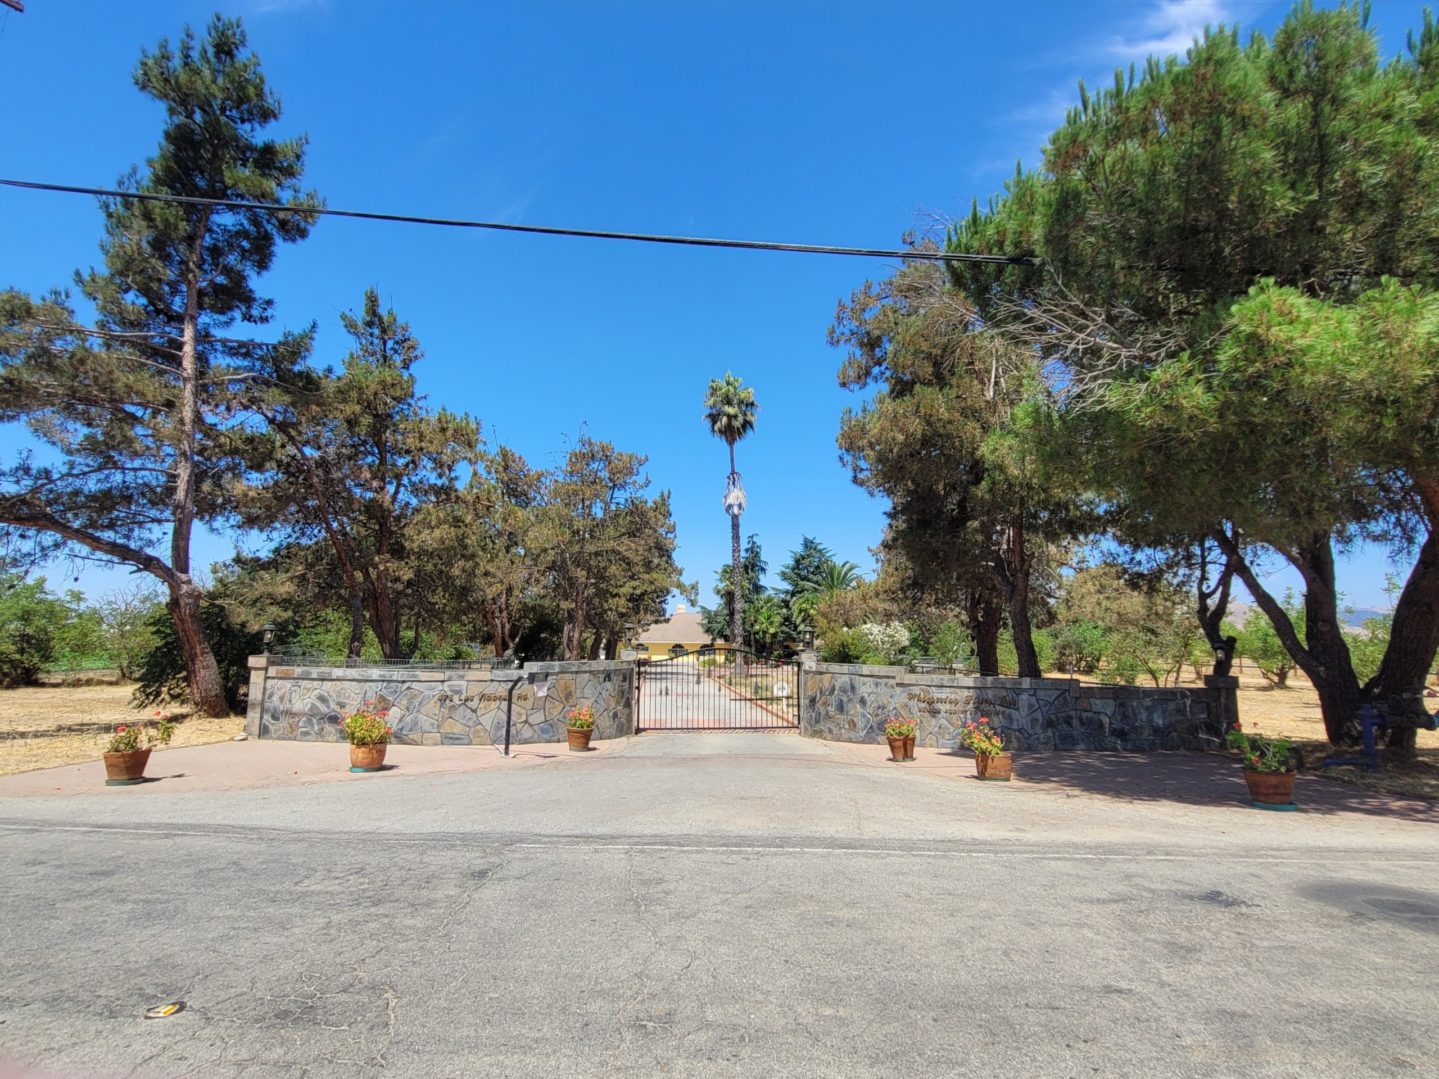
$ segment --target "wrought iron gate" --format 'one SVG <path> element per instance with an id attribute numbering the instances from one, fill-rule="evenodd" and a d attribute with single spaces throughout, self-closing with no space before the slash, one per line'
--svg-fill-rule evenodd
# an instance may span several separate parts
<path id="1" fill-rule="evenodd" d="M 799 663 L 791 661 L 780 661 L 744 652 L 707 649 L 680 653 L 665 659 L 641 661 L 637 681 L 636 730 L 797 730 L 799 718 Z"/>

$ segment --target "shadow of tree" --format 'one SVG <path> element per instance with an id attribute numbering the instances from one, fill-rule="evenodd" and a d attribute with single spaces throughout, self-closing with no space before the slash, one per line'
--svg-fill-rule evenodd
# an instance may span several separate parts
<path id="1" fill-rule="evenodd" d="M 1242 772 L 1234 760 L 1216 755 L 1184 752 L 1124 753 L 1084 752 L 1026 753 L 1016 761 L 1016 777 L 1031 785 L 1069 789 L 1129 802 L 1162 801 L 1194 805 L 1250 805 Z M 1359 814 L 1439 824 L 1439 804 L 1424 798 L 1375 793 L 1312 773 L 1301 773 L 1296 784 L 1295 800 L 1303 812 L 1329 814 Z"/>

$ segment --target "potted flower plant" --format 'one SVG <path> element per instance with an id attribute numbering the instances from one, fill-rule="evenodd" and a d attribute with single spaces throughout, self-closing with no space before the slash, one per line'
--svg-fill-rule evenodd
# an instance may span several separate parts
<path id="1" fill-rule="evenodd" d="M 885 733 L 891 752 L 891 759 L 896 762 L 914 761 L 915 722 L 898 715 L 886 720 L 884 727 Z"/>
<path id="2" fill-rule="evenodd" d="M 1003 738 L 999 731 L 992 726 L 988 718 L 982 717 L 977 721 L 967 721 L 960 732 L 960 742 L 975 754 L 976 771 L 979 779 L 1009 781 L 1012 777 L 1012 753 L 1003 749 Z"/>
<path id="3" fill-rule="evenodd" d="M 154 745 L 170 743 L 175 727 L 174 721 L 161 718 L 157 723 L 153 735 L 146 723 L 117 725 L 103 754 L 106 773 L 106 785 L 115 786 L 138 784 L 143 781 L 144 771 Z"/>
<path id="4" fill-rule="evenodd" d="M 594 721 L 593 708 L 587 704 L 570 711 L 567 715 L 567 737 L 569 750 L 579 752 L 589 751 L 593 733 Z"/>
<path id="5" fill-rule="evenodd" d="M 1293 794 L 1297 770 L 1297 756 L 1291 739 L 1280 737 L 1273 738 L 1244 732 L 1240 724 L 1236 724 L 1227 734 L 1226 741 L 1229 747 L 1240 752 L 1244 776 L 1252 803 L 1259 808 L 1294 810 Z"/>
<path id="6" fill-rule="evenodd" d="M 386 721 L 387 712 L 362 708 L 344 717 L 343 726 L 350 748 L 351 772 L 376 772 L 383 766 L 389 742 L 394 730 Z"/>

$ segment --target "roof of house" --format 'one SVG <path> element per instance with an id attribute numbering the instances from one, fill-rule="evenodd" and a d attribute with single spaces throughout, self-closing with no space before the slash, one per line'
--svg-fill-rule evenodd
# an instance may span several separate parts
<path id="1" fill-rule="evenodd" d="M 653 624 L 640 632 L 636 639 L 637 643 L 649 644 L 692 643 L 713 643 L 712 637 L 704 632 L 700 613 L 680 610 L 667 619 Z"/>

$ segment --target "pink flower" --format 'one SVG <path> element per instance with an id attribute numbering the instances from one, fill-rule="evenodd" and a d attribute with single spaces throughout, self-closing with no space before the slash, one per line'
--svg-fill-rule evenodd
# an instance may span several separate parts
<path id="1" fill-rule="evenodd" d="M 116 733 L 124 733 L 127 729 L 127 725 L 119 725 L 116 729 Z"/>

